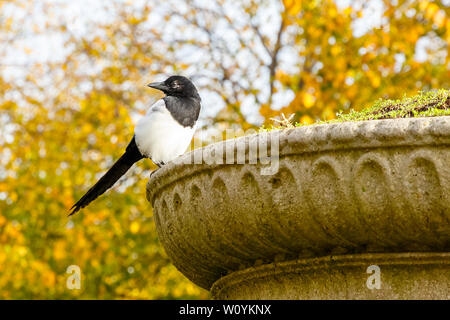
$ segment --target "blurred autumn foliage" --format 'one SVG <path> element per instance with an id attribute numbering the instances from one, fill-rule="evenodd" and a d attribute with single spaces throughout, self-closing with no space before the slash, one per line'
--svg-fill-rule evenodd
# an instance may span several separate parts
<path id="1" fill-rule="evenodd" d="M 373 0 L 369 1 L 222 0 L 206 1 L 53 1 L 1 0 L 0 8 L 0 298 L 127 298 L 163 299 L 180 298 L 208 298 L 208 293 L 189 282 L 172 266 L 157 238 L 151 208 L 145 198 L 145 185 L 153 165 L 147 160 L 136 166 L 110 191 L 73 218 L 67 218 L 68 209 L 119 156 L 132 136 L 135 120 L 159 96 L 143 86 L 148 82 L 161 79 L 161 74 L 179 73 L 190 76 L 199 87 L 203 98 L 202 126 L 223 128 L 238 125 L 245 129 L 255 127 L 282 113 L 295 115 L 295 121 L 307 122 L 333 118 L 337 111 L 361 107 L 381 97 L 395 98 L 434 88 L 450 88 L 450 1 Z M 77 264 L 82 270 L 82 286 L 80 290 L 68 290 L 66 268 Z M 380 16 L 370 19 L 377 11 L 371 11 L 372 5 L 379 8 Z"/>

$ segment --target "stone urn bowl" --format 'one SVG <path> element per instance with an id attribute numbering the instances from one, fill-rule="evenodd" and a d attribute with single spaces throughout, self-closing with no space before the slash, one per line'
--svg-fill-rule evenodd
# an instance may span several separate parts
<path id="1" fill-rule="evenodd" d="M 147 199 L 151 203 L 159 238 L 173 264 L 188 278 L 200 287 L 210 290 L 215 299 L 450 299 L 450 116 L 437 117 L 379 120 L 318 125 L 262 133 L 217 143 L 188 153 L 154 173 L 147 185 Z M 251 149 L 255 141 L 270 148 L 272 164 L 276 162 L 275 170 L 267 170 L 269 159 Z M 228 161 L 230 155 L 244 151 L 245 161 Z"/>

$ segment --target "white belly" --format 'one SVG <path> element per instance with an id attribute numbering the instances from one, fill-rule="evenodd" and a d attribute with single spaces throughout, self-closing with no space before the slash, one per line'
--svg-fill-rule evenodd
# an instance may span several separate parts
<path id="1" fill-rule="evenodd" d="M 188 127 L 184 127 L 177 122 L 166 108 L 163 100 L 158 100 L 149 110 L 145 116 L 138 121 L 135 130 L 135 141 L 140 152 L 145 156 L 151 158 L 153 162 L 160 164 L 163 163 L 165 164 L 184 153 L 187 149 L 191 141 L 194 134 L 195 128 Z"/>

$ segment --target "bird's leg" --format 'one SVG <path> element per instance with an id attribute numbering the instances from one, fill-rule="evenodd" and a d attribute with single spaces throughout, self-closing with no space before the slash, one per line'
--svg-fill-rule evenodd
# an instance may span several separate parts
<path id="1" fill-rule="evenodd" d="M 154 162 L 158 167 L 158 168 L 152 171 L 149 178 L 151 178 L 151 176 L 163 166 L 166 164 L 162 161 L 158 162 Z"/>
<path id="2" fill-rule="evenodd" d="M 154 173 L 159 170 L 159 168 L 154 170 L 150 173 L 149 179 L 150 178 L 151 178 Z M 158 165 L 158 167 L 159 167 L 159 166 Z"/>

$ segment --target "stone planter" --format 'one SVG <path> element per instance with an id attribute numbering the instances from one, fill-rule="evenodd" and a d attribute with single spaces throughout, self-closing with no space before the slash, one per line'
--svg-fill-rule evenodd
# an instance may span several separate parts
<path id="1" fill-rule="evenodd" d="M 164 167 L 152 176 L 147 186 L 147 197 L 154 209 L 154 217 L 160 240 L 176 267 L 194 283 L 211 291 L 215 299 L 413 299 L 450 299 L 450 117 L 436 117 L 369 121 L 310 126 L 250 136 L 211 145 L 187 154 Z M 275 137 L 279 138 L 279 171 L 273 175 L 261 175 L 262 164 L 186 164 L 203 153 L 214 154 L 221 150 L 248 150 L 253 139 Z"/>

